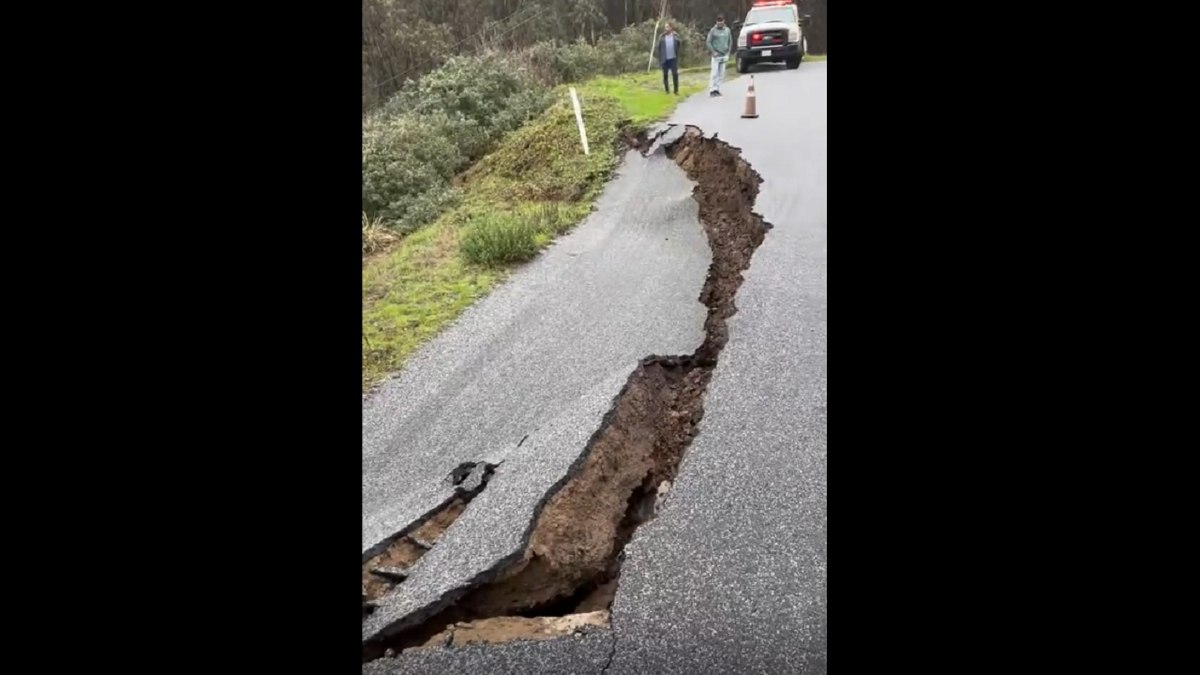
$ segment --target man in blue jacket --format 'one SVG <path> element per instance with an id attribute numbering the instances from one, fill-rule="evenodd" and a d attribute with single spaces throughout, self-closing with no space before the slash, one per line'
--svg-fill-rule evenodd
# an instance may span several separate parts
<path id="1" fill-rule="evenodd" d="M 721 96 L 719 89 L 725 73 L 725 67 L 732 45 L 732 38 L 731 31 L 725 25 L 724 17 L 718 14 L 716 24 L 708 33 L 706 44 L 712 58 L 710 85 L 709 91 L 711 96 Z"/>
<path id="2" fill-rule="evenodd" d="M 664 32 L 656 46 L 656 53 L 663 72 L 663 84 L 667 93 L 671 93 L 668 83 L 668 71 L 673 78 L 674 92 L 678 96 L 678 61 L 680 53 L 681 43 L 678 34 L 673 31 L 673 27 L 669 23 L 665 25 Z"/>

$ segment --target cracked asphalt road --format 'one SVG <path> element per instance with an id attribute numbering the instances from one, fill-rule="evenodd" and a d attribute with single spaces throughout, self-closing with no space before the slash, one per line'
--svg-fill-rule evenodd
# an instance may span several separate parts
<path id="1" fill-rule="evenodd" d="M 430 607 L 436 600 L 521 551 L 536 508 L 581 454 L 639 360 L 651 354 L 688 354 L 701 345 L 706 309 L 697 297 L 712 259 L 685 172 L 663 155 L 646 158 L 631 152 L 588 219 L 461 317 L 456 324 L 421 350 L 400 374 L 368 399 L 363 408 L 362 543 L 364 552 L 441 504 L 454 490 L 445 477 L 464 460 L 500 464 L 488 485 L 434 548 L 413 566 L 406 581 L 378 602 L 380 607 L 362 624 L 364 639 L 399 619 Z"/>
<path id="2" fill-rule="evenodd" d="M 763 69 L 755 74 L 759 119 L 740 119 L 747 76 L 725 84 L 725 98 L 693 97 L 678 108 L 671 122 L 694 125 L 743 150 L 743 156 L 764 178 L 755 208 L 774 227 L 756 252 L 736 300 L 739 312 L 729 320 L 729 339 L 705 398 L 705 416 L 659 517 L 642 527 L 628 545 L 611 630 L 541 642 L 418 651 L 364 665 L 364 673 L 748 673 L 826 673 L 826 571 L 827 63 L 817 61 L 795 71 Z M 622 309 L 621 303 L 586 311 L 616 312 L 623 326 L 635 327 L 652 317 L 633 315 L 658 303 L 671 315 L 647 341 L 675 341 L 672 349 L 646 349 L 631 338 L 605 356 L 577 381 L 578 391 L 593 391 L 596 403 L 616 391 L 636 359 L 651 353 L 687 353 L 699 343 L 701 318 L 680 316 L 680 307 L 692 307 L 703 279 L 703 271 L 663 297 L 643 291 L 644 305 Z M 437 468 L 410 465 L 411 460 L 373 460 L 398 475 L 406 471 L 424 476 L 405 480 L 410 487 L 464 460 L 493 459 L 447 442 L 437 449 L 416 450 Z M 596 215 L 611 237 L 621 238 L 613 224 L 638 231 L 657 221 L 648 217 L 617 223 L 656 204 L 641 185 L 611 190 L 639 198 L 636 207 L 607 198 Z M 528 373 L 513 386 L 496 379 L 462 402 L 479 406 L 468 415 L 489 420 L 489 409 L 520 407 L 524 389 L 537 377 Z M 580 336 L 568 322 L 546 327 L 543 339 L 566 350 Z M 368 545 L 368 413 L 364 408 L 364 548 Z M 637 164 L 642 180 L 680 177 L 664 159 L 662 167 Z M 499 522 L 479 508 L 496 486 L 491 484 L 450 532 L 472 517 Z M 574 424 L 603 414 L 575 400 L 565 404 Z M 650 268 L 669 268 L 671 279 L 696 262 L 660 257 Z M 477 430 L 500 456 L 508 435 Z M 571 393 L 563 390 L 555 396 L 535 397 L 532 405 L 552 408 Z M 501 331 L 490 338 L 498 353 L 512 352 Z M 385 513 L 386 490 L 373 491 L 376 512 Z M 693 207 L 689 226 L 708 255 Z M 503 428 L 515 444 L 525 432 L 516 424 Z M 532 483 L 505 463 L 510 483 Z M 582 384 L 601 380 L 610 375 L 614 389 Z M 398 430 L 413 421 L 393 424 L 390 438 L 406 438 Z M 372 414 L 396 414 L 399 401 Z M 529 457 L 522 471 L 537 471 L 538 460 Z M 511 392 L 486 403 L 487 391 Z M 499 509 L 515 518 L 520 509 L 510 505 Z M 682 252 L 657 250 L 655 256 L 678 255 Z M 563 337 L 551 336 L 550 329 L 568 331 Z M 485 545 L 472 534 L 468 546 Z M 558 283 L 572 283 L 564 269 Z M 631 154 L 626 165 L 644 160 Z M 461 335 L 450 342 L 479 339 Z M 697 321 L 692 333 L 683 323 Z"/>
<path id="3" fill-rule="evenodd" d="M 827 97 L 826 62 L 815 62 L 793 71 L 755 73 L 758 120 L 739 119 L 747 77 L 741 77 L 720 100 L 694 99 L 681 106 L 673 121 L 693 124 L 743 150 L 743 156 L 764 178 L 754 209 L 774 226 L 756 252 L 735 300 L 739 311 L 728 321 L 730 340 L 721 356 L 705 398 L 705 416 L 661 515 L 639 530 L 627 548 L 619 592 L 613 608 L 617 648 L 608 673 L 825 673 L 826 653 Z"/>

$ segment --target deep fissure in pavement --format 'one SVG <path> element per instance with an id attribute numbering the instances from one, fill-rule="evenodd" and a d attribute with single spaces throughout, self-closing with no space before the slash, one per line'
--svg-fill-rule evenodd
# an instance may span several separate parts
<path id="1" fill-rule="evenodd" d="M 394 624 L 363 644 L 363 662 L 414 647 L 551 638 L 579 630 L 588 625 L 606 626 L 618 583 L 624 548 L 638 527 L 653 517 L 670 488 L 684 454 L 703 415 L 702 399 L 719 355 L 728 340 L 726 320 L 736 312 L 734 298 L 755 250 L 770 227 L 752 209 L 762 179 L 733 147 L 720 140 L 705 138 L 698 128 L 688 126 L 681 137 L 665 146 L 666 153 L 696 184 L 693 193 L 713 257 L 700 299 L 708 308 L 703 345 L 690 356 L 644 358 L 632 374 L 568 480 L 547 500 L 537 517 L 522 555 L 431 615 L 417 625 Z M 640 151 L 649 144 L 641 138 Z"/>
<path id="2" fill-rule="evenodd" d="M 462 514 L 470 502 L 483 491 L 497 466 L 488 463 L 465 462 L 456 467 L 445 479 L 454 489 L 454 495 L 437 508 L 366 552 L 362 567 L 362 617 L 366 617 L 373 610 L 373 601 L 383 596 L 407 577 L 408 569 L 424 555 Z"/>

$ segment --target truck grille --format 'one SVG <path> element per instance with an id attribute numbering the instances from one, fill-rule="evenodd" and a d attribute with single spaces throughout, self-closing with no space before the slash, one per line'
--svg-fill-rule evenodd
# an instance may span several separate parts
<path id="1" fill-rule="evenodd" d="M 749 45 L 751 48 L 758 47 L 768 48 L 771 47 L 778 47 L 786 45 L 787 37 L 787 31 L 776 29 L 774 30 L 767 30 L 754 33 L 750 36 Z"/>

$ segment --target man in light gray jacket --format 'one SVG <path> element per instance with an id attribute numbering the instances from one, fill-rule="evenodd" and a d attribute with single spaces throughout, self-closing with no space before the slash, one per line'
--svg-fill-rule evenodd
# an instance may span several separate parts
<path id="1" fill-rule="evenodd" d="M 717 15 L 716 24 L 708 33 L 706 44 L 712 58 L 709 94 L 714 97 L 722 95 L 719 90 L 721 82 L 723 81 L 727 59 L 732 47 L 732 38 L 731 31 L 726 26 L 723 15 Z"/>

